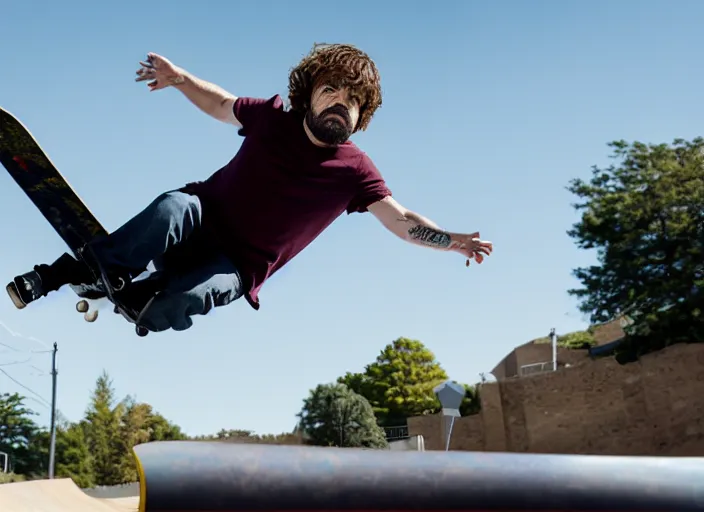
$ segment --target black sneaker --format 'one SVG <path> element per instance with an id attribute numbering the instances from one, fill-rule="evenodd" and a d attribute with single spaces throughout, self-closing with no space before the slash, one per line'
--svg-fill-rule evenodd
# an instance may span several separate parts
<path id="1" fill-rule="evenodd" d="M 81 298 L 100 298 L 105 296 L 105 291 L 101 283 L 93 279 L 91 272 L 85 264 L 67 253 L 65 253 L 50 265 L 44 264 L 35 265 L 32 271 L 16 277 L 6 287 L 6 291 L 17 308 L 22 309 L 32 302 L 68 284 Z"/>
<path id="2" fill-rule="evenodd" d="M 42 284 L 42 279 L 37 271 L 35 270 L 16 277 L 6 287 L 7 292 L 14 305 L 19 309 L 23 309 L 30 303 L 44 296 L 46 296 L 48 292 L 43 289 Z"/>

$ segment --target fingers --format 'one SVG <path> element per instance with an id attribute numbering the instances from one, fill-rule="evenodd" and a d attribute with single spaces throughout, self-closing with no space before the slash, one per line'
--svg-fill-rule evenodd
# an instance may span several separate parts
<path id="1" fill-rule="evenodd" d="M 474 246 L 474 250 L 483 252 L 484 254 L 489 255 L 493 252 L 493 243 L 488 241 L 473 240 Z"/>
<path id="2" fill-rule="evenodd" d="M 169 67 L 167 66 L 162 66 L 164 64 L 170 64 L 168 60 L 160 55 L 152 52 L 147 53 L 147 60 L 151 67 L 158 68 L 161 66 L 163 67 Z"/>
<path id="3" fill-rule="evenodd" d="M 154 67 L 146 66 L 144 65 L 148 63 L 139 62 L 144 66 L 136 72 L 137 76 L 135 79 L 136 82 L 141 82 L 149 80 L 152 81 L 147 83 L 148 88 L 152 91 L 157 90 L 164 88 L 167 84 L 166 83 L 162 84 L 156 78 L 156 71 Z"/>
<path id="4" fill-rule="evenodd" d="M 177 79 L 173 79 L 167 76 L 163 76 L 164 74 L 168 75 L 169 67 L 169 63 L 166 59 L 155 53 L 149 52 L 145 61 L 139 61 L 141 67 L 137 71 L 135 81 L 140 82 L 151 80 L 147 85 L 151 91 L 162 89 L 170 85 L 180 83 Z"/>
<path id="5" fill-rule="evenodd" d="M 475 260 L 477 264 L 481 264 L 483 262 L 484 258 L 484 257 L 481 253 L 477 252 L 473 252 L 468 255 L 468 259 L 466 261 L 466 266 L 469 267 L 470 265 L 471 260 L 473 259 Z"/>
<path id="6" fill-rule="evenodd" d="M 153 76 L 156 71 L 158 59 L 157 55 L 152 53 L 148 53 L 146 61 L 139 61 L 140 69 L 136 73 L 138 76 L 135 81 L 143 81 L 148 79 Z"/>
<path id="7" fill-rule="evenodd" d="M 459 237 L 455 250 L 465 255 L 467 258 L 465 263 L 466 267 L 469 267 L 473 258 L 477 264 L 481 264 L 484 260 L 486 256 L 490 256 L 493 251 L 493 243 L 489 241 L 481 241 L 479 232 L 475 232 L 470 234 Z"/>
<path id="8" fill-rule="evenodd" d="M 138 82 L 154 78 L 155 74 L 155 69 L 150 65 L 141 61 L 140 63 L 142 67 L 136 71 L 137 76 L 134 80 Z"/>
<path id="9" fill-rule="evenodd" d="M 489 245 L 489 246 L 484 245 L 480 245 L 480 246 L 475 248 L 474 251 L 478 253 L 481 253 L 488 256 L 493 252 L 493 246 Z"/>
<path id="10" fill-rule="evenodd" d="M 493 243 L 491 242 L 479 240 L 475 235 L 479 233 L 475 233 L 471 235 L 471 243 L 466 245 L 461 246 L 462 251 L 466 254 L 468 258 L 465 263 L 466 267 L 469 267 L 472 259 L 474 259 L 478 265 L 484 262 L 485 256 L 490 256 L 493 251 Z"/>
<path id="11" fill-rule="evenodd" d="M 165 88 L 167 86 L 157 81 L 159 80 L 155 80 L 147 84 L 151 92 L 152 91 L 153 91 Z"/>
<path id="12" fill-rule="evenodd" d="M 156 90 L 163 88 L 163 87 L 155 77 L 153 70 L 141 69 L 137 71 L 137 75 L 138 75 L 135 79 L 136 82 L 141 82 L 151 80 L 147 85 L 151 91 Z"/>
<path id="13" fill-rule="evenodd" d="M 140 82 L 148 80 L 154 80 L 155 77 L 153 75 L 149 74 L 141 74 L 135 78 L 136 83 L 137 82 Z"/>

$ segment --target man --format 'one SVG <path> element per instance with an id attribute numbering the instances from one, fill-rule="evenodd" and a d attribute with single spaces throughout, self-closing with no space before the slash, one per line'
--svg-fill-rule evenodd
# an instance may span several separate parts
<path id="1" fill-rule="evenodd" d="M 174 87 L 203 112 L 238 129 L 244 141 L 234 158 L 205 181 L 190 183 L 179 190 L 164 193 L 110 236 L 90 242 L 77 261 L 66 254 L 50 265 L 36 265 L 33 271 L 15 278 L 6 289 L 18 309 L 66 284 L 98 283 L 103 293 L 108 286 L 149 331 L 184 330 L 192 325 L 191 316 L 205 313 L 244 296 L 253 308 L 259 309 L 259 292 L 266 280 L 307 246 L 342 213 L 370 212 L 392 233 L 410 243 L 463 255 L 468 265 L 472 258 L 479 263 L 494 250 L 491 243 L 479 240 L 479 233 L 462 234 L 445 231 L 429 220 L 396 202 L 376 166 L 349 138 L 355 132 L 366 129 L 382 102 L 379 73 L 371 58 L 351 45 L 318 45 L 289 73 L 289 110 L 278 95 L 265 99 L 238 97 L 179 68 L 164 57 L 151 52 L 137 73 L 137 82 L 146 81 L 151 92 Z M 147 280 L 132 280 L 152 262 L 156 269 Z"/>

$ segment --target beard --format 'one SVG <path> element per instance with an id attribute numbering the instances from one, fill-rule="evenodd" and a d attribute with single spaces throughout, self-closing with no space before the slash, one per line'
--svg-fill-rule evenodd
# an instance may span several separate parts
<path id="1" fill-rule="evenodd" d="M 316 139 L 327 145 L 338 145 L 347 141 L 352 134 L 353 129 L 350 117 L 348 112 L 342 105 L 334 105 L 317 114 L 313 113 L 312 108 L 308 110 L 305 117 L 305 121 L 310 131 Z"/>

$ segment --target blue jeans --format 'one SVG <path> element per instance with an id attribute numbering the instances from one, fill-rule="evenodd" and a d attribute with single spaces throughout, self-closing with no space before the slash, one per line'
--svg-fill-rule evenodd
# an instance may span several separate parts
<path id="1" fill-rule="evenodd" d="M 151 204 L 106 238 L 92 243 L 96 255 L 106 268 L 122 268 L 137 272 L 145 270 L 151 261 L 156 270 L 150 278 L 159 280 L 161 290 L 143 316 L 143 326 L 154 332 L 170 329 L 182 331 L 192 327 L 191 315 L 205 315 L 215 307 L 225 306 L 243 296 L 243 285 L 238 271 L 230 260 L 209 245 L 200 235 L 200 226 L 202 211 L 199 199 L 195 196 L 178 191 L 170 191 L 160 195 Z"/>

